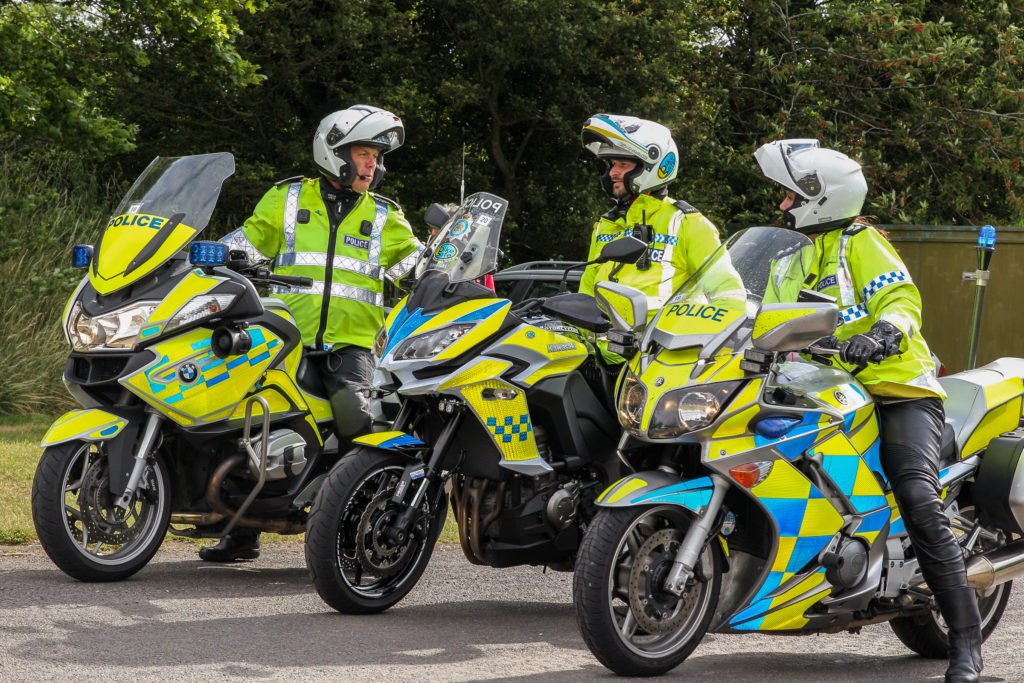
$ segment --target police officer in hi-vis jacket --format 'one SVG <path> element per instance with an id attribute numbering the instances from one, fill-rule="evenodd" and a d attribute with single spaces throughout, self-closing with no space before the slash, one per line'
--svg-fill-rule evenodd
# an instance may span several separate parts
<path id="1" fill-rule="evenodd" d="M 296 177 L 276 183 L 260 200 L 249 220 L 222 240 L 235 249 L 244 249 L 251 259 L 273 259 L 275 273 L 312 278 L 312 288 L 277 287 L 271 292 L 289 305 L 305 346 L 330 353 L 313 357 L 330 399 L 340 445 L 372 428 L 367 392 L 371 385 L 373 368 L 371 349 L 384 320 L 384 277 L 396 282 L 411 271 L 423 249 L 397 203 L 373 192 L 385 177 L 384 155 L 404 144 L 404 127 L 399 117 L 388 111 L 363 104 L 329 114 L 320 122 L 313 140 L 313 155 L 320 174 L 315 178 Z M 215 546 L 200 550 L 200 557 L 211 562 L 258 557 L 258 532 L 240 527 Z"/>
<path id="2" fill-rule="evenodd" d="M 583 147 L 606 163 L 600 180 L 602 187 L 614 202 L 613 207 L 594 224 L 588 260 L 596 259 L 604 245 L 622 236 L 633 236 L 648 243 L 649 249 L 635 265 L 608 263 L 588 266 L 582 276 L 579 292 L 593 295 L 596 282 L 611 280 L 637 288 L 647 296 L 650 315 L 654 314 L 672 294 L 720 245 L 718 229 L 695 208 L 686 202 L 669 198 L 667 187 L 677 177 L 679 161 L 677 147 L 668 129 L 661 124 L 630 116 L 595 114 L 584 123 L 581 135 Z"/>
<path id="3" fill-rule="evenodd" d="M 787 193 L 781 204 L 785 226 L 810 236 L 814 243 L 814 275 L 803 285 L 835 297 L 841 309 L 836 339 L 849 342 L 839 359 L 845 369 L 868 364 L 856 377 L 875 398 L 880 421 L 881 465 L 891 484 L 924 577 L 949 628 L 949 666 L 944 679 L 948 682 L 978 682 L 982 667 L 980 618 L 975 591 L 967 585 L 964 558 L 941 505 L 938 466 L 944 419 L 944 391 L 937 379 L 932 357 L 921 331 L 921 298 L 904 263 L 883 235 L 859 217 L 868 187 L 859 164 L 842 153 L 819 147 L 816 139 L 794 139 L 767 143 L 755 151 L 755 158 L 765 176 L 784 187 Z"/>

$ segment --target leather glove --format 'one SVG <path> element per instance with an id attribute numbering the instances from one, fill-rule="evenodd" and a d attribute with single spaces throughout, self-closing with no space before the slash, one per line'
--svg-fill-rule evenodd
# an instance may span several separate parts
<path id="1" fill-rule="evenodd" d="M 878 363 L 886 358 L 899 352 L 900 345 L 903 335 L 901 331 L 893 325 L 885 321 L 878 321 L 867 333 L 855 335 L 848 339 L 840 357 L 843 362 L 854 365 L 863 365 L 871 362 Z"/>

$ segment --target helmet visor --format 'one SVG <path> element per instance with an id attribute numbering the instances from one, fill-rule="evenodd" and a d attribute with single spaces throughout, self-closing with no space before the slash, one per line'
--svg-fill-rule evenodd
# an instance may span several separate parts
<path id="1" fill-rule="evenodd" d="M 813 170 L 806 171 L 799 168 L 799 158 L 802 152 L 819 147 L 819 142 L 815 139 L 791 139 L 780 142 L 782 158 L 793 184 L 803 197 L 810 198 L 817 196 L 822 190 L 822 184 L 817 172 Z"/>

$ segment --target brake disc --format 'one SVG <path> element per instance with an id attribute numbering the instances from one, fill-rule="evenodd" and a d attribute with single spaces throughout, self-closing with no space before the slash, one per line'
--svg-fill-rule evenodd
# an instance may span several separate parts
<path id="1" fill-rule="evenodd" d="M 84 526 L 87 530 L 90 541 L 98 540 L 108 544 L 119 545 L 131 541 L 137 534 L 139 525 L 129 526 L 127 516 L 132 512 L 121 509 L 114 504 L 114 498 L 109 489 L 109 471 L 103 459 L 99 459 L 90 466 L 82 480 L 79 495 L 79 504 Z"/>
<path id="2" fill-rule="evenodd" d="M 629 585 L 629 603 L 630 609 L 640 628 L 652 635 L 668 634 L 678 629 L 690 614 L 696 601 L 696 591 L 688 590 L 680 597 L 661 589 L 674 562 L 675 556 L 683 538 L 683 531 L 669 528 L 655 532 L 640 546 L 630 572 Z"/>
<path id="3" fill-rule="evenodd" d="M 408 560 L 413 543 L 413 537 L 411 533 L 407 542 L 400 545 L 393 545 L 385 535 L 397 514 L 396 510 L 387 510 L 391 495 L 388 490 L 377 495 L 370 503 L 360 517 L 356 539 L 356 558 L 363 569 L 382 577 L 390 576 L 401 571 Z"/>

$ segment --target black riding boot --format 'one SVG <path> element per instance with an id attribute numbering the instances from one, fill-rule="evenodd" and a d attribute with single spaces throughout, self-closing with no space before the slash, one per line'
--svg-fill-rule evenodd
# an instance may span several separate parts
<path id="1" fill-rule="evenodd" d="M 256 559 L 259 555 L 259 531 L 253 528 L 236 528 L 222 538 L 217 545 L 200 549 L 199 556 L 201 560 L 212 562 L 230 562 L 238 560 L 247 560 Z"/>
<path id="2" fill-rule="evenodd" d="M 969 587 L 936 594 L 936 599 L 949 628 L 949 666 L 945 675 L 945 683 L 978 683 L 983 665 L 981 651 L 982 638 L 976 600 L 975 591 Z"/>

